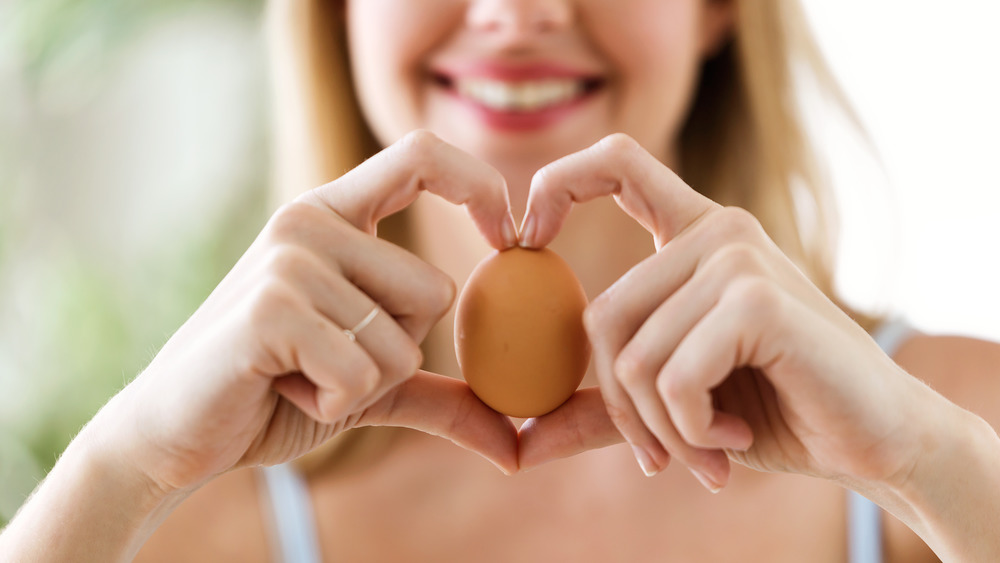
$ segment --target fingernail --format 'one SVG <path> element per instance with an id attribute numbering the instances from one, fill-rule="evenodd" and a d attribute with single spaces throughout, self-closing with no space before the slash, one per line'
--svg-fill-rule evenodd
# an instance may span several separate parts
<path id="1" fill-rule="evenodd" d="M 642 471 L 648 477 L 652 477 L 658 473 L 657 467 L 650 454 L 640 447 L 638 446 L 632 446 L 635 457 Z"/>
<path id="2" fill-rule="evenodd" d="M 520 246 L 527 248 L 533 247 L 535 234 L 535 217 L 529 215 L 522 226 L 520 242 Z"/>
<path id="3" fill-rule="evenodd" d="M 710 478 L 705 474 L 695 469 L 691 469 L 691 472 L 706 489 L 713 494 L 717 494 L 722 488 L 722 486 L 717 484 L 714 480 Z"/>
<path id="4" fill-rule="evenodd" d="M 507 249 L 518 244 L 518 238 L 515 224 L 513 218 L 508 214 L 507 220 L 502 224 L 502 235 Z"/>

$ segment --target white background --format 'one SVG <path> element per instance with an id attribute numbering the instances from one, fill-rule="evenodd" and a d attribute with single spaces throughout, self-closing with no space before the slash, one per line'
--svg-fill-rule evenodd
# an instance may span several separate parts
<path id="1" fill-rule="evenodd" d="M 968 334 L 1000 340 L 1000 164 L 1000 2 L 989 0 L 959 0 L 948 2 L 868 0 L 804 0 L 806 11 L 821 47 L 876 146 L 883 172 L 852 160 L 833 164 L 838 191 L 844 201 L 840 284 L 848 297 L 859 303 L 874 304 L 907 315 L 917 326 L 930 331 Z M 850 142 L 830 133 L 827 145 L 833 155 L 851 154 Z"/>

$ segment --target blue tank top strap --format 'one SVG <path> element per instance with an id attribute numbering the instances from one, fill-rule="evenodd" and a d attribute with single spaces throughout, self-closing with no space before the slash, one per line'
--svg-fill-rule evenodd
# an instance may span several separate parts
<path id="1" fill-rule="evenodd" d="M 881 508 L 865 497 L 853 491 L 848 491 L 848 504 L 847 508 L 848 524 L 848 551 L 850 563 L 882 563 Z"/>
<path id="2" fill-rule="evenodd" d="M 894 357 L 902 345 L 911 337 L 917 333 L 916 329 L 908 322 L 904 319 L 900 317 L 891 317 L 880 324 L 871 334 L 872 337 L 884 352 L 890 357 Z"/>
<path id="3" fill-rule="evenodd" d="M 883 557 L 882 534 L 882 513 L 880 507 L 865 497 L 853 491 L 848 491 L 847 517 L 848 521 L 849 563 L 881 563 Z M 872 333 L 873 339 L 888 356 L 893 357 L 904 343 L 917 332 L 904 318 L 892 317 L 881 323 Z"/>
<path id="4" fill-rule="evenodd" d="M 262 468 L 263 481 L 262 494 L 268 501 L 263 505 L 270 508 L 270 516 L 272 536 L 271 541 L 274 560 L 285 563 L 321 563 L 318 538 L 315 526 L 312 505 L 305 480 L 290 463 Z"/>

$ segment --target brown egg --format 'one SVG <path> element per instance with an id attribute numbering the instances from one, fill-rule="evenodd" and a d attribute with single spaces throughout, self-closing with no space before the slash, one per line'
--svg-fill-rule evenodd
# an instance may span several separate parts
<path id="1" fill-rule="evenodd" d="M 554 252 L 548 249 L 532 250 L 515 248 L 491 254 L 474 269 L 462 292 L 457 306 L 455 336 L 458 361 L 465 379 L 475 394 L 493 409 L 512 417 L 529 418 L 550 412 L 568 399 L 580 384 L 589 363 L 590 347 L 581 319 L 588 302 L 584 290 L 568 264 Z"/>

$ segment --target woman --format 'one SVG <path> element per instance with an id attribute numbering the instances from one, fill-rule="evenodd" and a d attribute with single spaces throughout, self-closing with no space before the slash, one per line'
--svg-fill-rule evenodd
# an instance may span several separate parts
<path id="1" fill-rule="evenodd" d="M 139 377 L 109 402 L 73 443 L 0 540 L 10 559 L 126 560 L 138 551 L 142 560 L 268 560 L 273 550 L 301 560 L 739 560 L 842 561 L 848 558 L 848 520 L 882 539 L 885 560 L 992 560 L 1000 555 L 1000 514 L 998 378 L 1000 346 L 974 340 L 913 335 L 892 344 L 890 325 L 847 314 L 832 301 L 824 253 L 829 215 L 816 214 L 810 238 L 797 234 L 792 186 L 805 184 L 821 210 L 828 210 L 789 98 L 792 53 L 810 55 L 792 4 L 780 1 L 720 0 L 354 1 L 275 0 L 271 7 L 279 115 L 279 184 L 288 203 L 281 208 L 230 274 Z M 584 317 L 595 356 L 585 387 L 555 412 L 516 426 L 477 400 L 456 377 L 449 311 L 456 288 L 488 248 L 551 246 L 570 262 L 593 300 Z M 899 519 L 849 519 L 844 487 L 864 494 Z M 515 476 L 503 476 L 473 454 L 423 433 L 344 430 L 381 425 L 410 427 L 449 438 Z M 343 20 L 349 64 L 339 65 L 337 33 Z M 889 357 L 864 328 L 875 329 Z M 329 185 L 307 189 L 349 170 Z"/>

